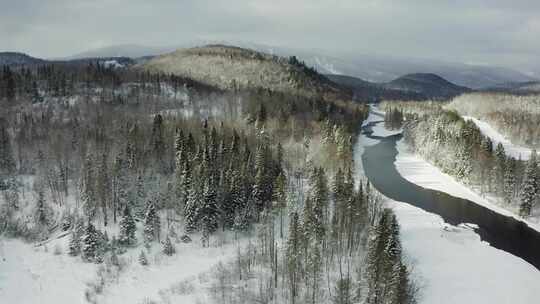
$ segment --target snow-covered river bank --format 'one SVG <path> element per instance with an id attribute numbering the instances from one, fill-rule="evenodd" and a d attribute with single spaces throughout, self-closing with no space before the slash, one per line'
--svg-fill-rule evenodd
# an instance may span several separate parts
<path id="1" fill-rule="evenodd" d="M 480 235 L 468 226 L 464 225 L 453 226 L 445 223 L 442 217 L 405 203 L 388 200 L 388 205 L 393 208 L 400 222 L 404 249 L 413 267 L 413 273 L 419 282 L 422 292 L 420 303 L 533 303 L 540 298 L 540 291 L 536 286 L 540 279 L 540 272 L 532 265 L 517 256 L 491 246 L 481 240 Z M 407 153 L 404 144 L 400 142 L 396 159 L 397 170 L 409 182 L 444 192 L 473 201 L 481 198 L 466 188 L 442 173 L 428 163 L 411 153 Z M 378 143 L 377 137 L 384 138 L 394 133 L 384 129 L 383 123 L 377 123 L 372 129 L 371 138 L 362 133 L 355 148 L 355 156 L 358 170 L 363 170 L 362 159 L 365 149 Z M 374 124 L 383 118 L 379 115 L 371 114 L 366 124 Z M 366 164 L 372 168 L 383 169 L 375 164 Z M 400 187 L 397 183 L 393 187 Z"/>

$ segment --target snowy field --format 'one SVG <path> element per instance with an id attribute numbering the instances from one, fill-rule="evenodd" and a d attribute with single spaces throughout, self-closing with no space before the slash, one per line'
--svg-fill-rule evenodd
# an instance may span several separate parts
<path id="1" fill-rule="evenodd" d="M 475 123 L 478 128 L 479 128 L 483 135 L 489 137 L 493 143 L 494 147 L 500 143 L 502 143 L 503 146 L 507 155 L 516 158 L 514 159 L 529 160 L 532 150 L 526 147 L 521 146 L 514 144 L 491 126 L 490 124 L 486 122 L 470 116 L 462 116 L 466 120 L 470 120 Z"/>
<path id="2" fill-rule="evenodd" d="M 446 224 L 441 217 L 405 203 L 388 200 L 387 204 L 395 211 L 401 227 L 402 243 L 407 260 L 412 267 L 413 276 L 421 290 L 419 304 L 484 303 L 496 304 L 511 303 L 519 304 L 536 303 L 540 295 L 540 289 L 536 288 L 540 280 L 540 272 L 522 259 L 490 246 L 486 243 L 481 241 L 479 235 L 465 225 L 455 226 Z M 404 178 L 423 187 L 434 189 L 477 202 L 506 215 L 511 215 L 510 211 L 505 210 L 490 203 L 419 157 L 406 151 L 406 145 L 402 142 L 397 144 L 399 153 L 396 162 L 397 169 Z M 361 135 L 357 144 L 355 157 L 357 170 L 361 170 L 360 159 L 363 147 L 375 144 L 377 141 Z M 373 129 L 376 136 L 387 136 L 394 132 L 380 131 L 383 126 Z"/>
<path id="3" fill-rule="evenodd" d="M 174 244 L 177 253 L 170 257 L 161 253 L 161 245 L 156 243 L 147 254 L 149 265 L 144 267 L 137 261 L 141 247 L 131 249 L 120 257 L 123 268 L 118 274 L 106 278 L 106 283 L 101 294 L 96 297 L 97 303 L 104 304 L 131 303 L 135 304 L 144 303 L 208 303 L 207 289 L 210 282 L 209 273 L 211 269 L 221 262 L 225 263 L 233 259 L 238 249 L 238 244 L 234 242 L 219 244 L 224 238 L 215 237 L 215 246 L 207 248 L 201 247 L 197 239 L 188 244 L 180 243 Z M 72 257 L 67 254 L 67 238 L 52 241 L 45 246 L 38 246 L 15 239 L 0 237 L 0 303 L 35 304 L 58 304 L 87 303 L 84 294 L 90 284 L 94 284 L 98 281 L 97 270 L 105 264 L 83 263 L 80 257 Z M 230 235 L 225 239 L 232 240 Z"/>

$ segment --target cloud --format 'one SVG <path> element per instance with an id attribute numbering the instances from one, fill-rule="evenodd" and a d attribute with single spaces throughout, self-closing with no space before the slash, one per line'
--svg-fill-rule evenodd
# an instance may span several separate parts
<path id="1" fill-rule="evenodd" d="M 47 0 L 0 0 L 0 49 L 21 50 L 37 56 L 53 57 L 64 56 L 97 47 L 118 44 L 133 43 L 145 45 L 174 45 L 194 39 L 240 40 L 300 48 L 326 49 L 332 52 L 349 52 L 375 53 L 466 62 L 480 62 L 509 65 L 523 65 L 535 59 L 540 47 L 540 1 L 534 0 L 509 1 L 505 0 L 452 0 L 443 1 L 421 0 L 169 0 Z"/>

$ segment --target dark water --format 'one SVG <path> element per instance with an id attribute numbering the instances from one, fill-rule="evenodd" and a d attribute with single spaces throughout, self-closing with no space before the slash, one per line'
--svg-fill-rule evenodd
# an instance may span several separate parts
<path id="1" fill-rule="evenodd" d="M 369 137 L 381 141 L 377 144 L 366 148 L 362 157 L 362 161 L 365 173 L 370 181 L 377 190 L 389 198 L 399 201 L 405 202 L 429 212 L 440 215 L 448 224 L 456 225 L 463 223 L 475 223 L 479 228 L 475 230 L 483 240 L 495 247 L 525 260 L 540 270 L 540 234 L 522 222 L 510 217 L 502 215 L 468 200 L 454 197 L 445 193 L 434 190 L 426 189 L 409 182 L 400 175 L 394 164 L 397 155 L 396 142 L 402 135 L 383 137 L 372 136 L 371 123 L 364 127 L 362 132 Z"/>

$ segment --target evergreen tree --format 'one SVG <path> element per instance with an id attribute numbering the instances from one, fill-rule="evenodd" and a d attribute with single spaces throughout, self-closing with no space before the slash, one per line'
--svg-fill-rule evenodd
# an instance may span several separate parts
<path id="1" fill-rule="evenodd" d="M 199 209 L 201 208 L 203 201 L 202 195 L 200 187 L 196 184 L 192 184 L 190 188 L 187 202 L 185 206 L 184 214 L 185 222 L 185 232 L 190 233 L 197 230 L 199 221 Z"/>
<path id="2" fill-rule="evenodd" d="M 107 226 L 108 220 L 108 216 L 107 216 L 110 198 L 111 189 L 111 185 L 109 177 L 109 171 L 107 163 L 107 155 L 103 154 L 99 165 L 97 174 L 95 191 L 96 189 L 96 196 L 100 203 L 101 210 L 103 215 L 104 225 Z"/>
<path id="3" fill-rule="evenodd" d="M 201 224 L 202 232 L 210 234 L 214 232 L 218 227 L 218 211 L 216 198 L 216 192 L 213 185 L 212 181 L 207 179 L 204 184 L 203 195 L 203 204 L 199 211 L 200 220 Z"/>
<path id="4" fill-rule="evenodd" d="M 160 230 L 160 221 L 159 216 L 156 209 L 155 203 L 153 201 L 149 200 L 147 203 L 146 211 L 144 221 L 144 231 L 145 241 L 149 243 L 157 239 L 159 240 Z"/>
<path id="5" fill-rule="evenodd" d="M 8 132 L 5 126 L 4 127 L 4 122 L 0 121 L 0 183 L 2 177 L 14 174 L 16 169 L 15 161 L 13 157 L 10 139 Z"/>
<path id="6" fill-rule="evenodd" d="M 139 263 L 143 266 L 147 266 L 148 264 L 148 260 L 144 252 L 144 250 L 141 250 L 141 251 L 138 258 Z"/>
<path id="7" fill-rule="evenodd" d="M 77 256 L 80 252 L 81 248 L 80 243 L 80 237 L 77 232 L 76 229 L 73 229 L 70 235 L 70 239 L 68 247 L 68 251 L 69 255 L 73 256 Z"/>
<path id="8" fill-rule="evenodd" d="M 536 176 L 537 172 L 536 153 L 537 152 L 533 151 L 525 169 L 525 176 L 521 188 L 519 215 L 523 217 L 529 216 L 537 195 L 538 188 Z"/>
<path id="9" fill-rule="evenodd" d="M 97 208 L 95 192 L 95 170 L 92 158 L 90 154 L 88 154 L 83 167 L 83 171 L 81 175 L 80 191 L 81 201 L 82 201 L 84 214 L 89 218 L 92 219 L 95 217 Z"/>
<path id="10" fill-rule="evenodd" d="M 129 246 L 135 244 L 136 240 L 136 235 L 135 237 L 136 229 L 136 225 L 135 221 L 132 216 L 130 209 L 128 204 L 124 208 L 123 215 L 121 219 L 119 224 L 120 228 L 119 237 L 119 243 L 125 246 Z"/>
<path id="11" fill-rule="evenodd" d="M 49 221 L 48 214 L 49 214 L 48 209 L 46 205 L 44 189 L 42 184 L 38 182 L 35 186 L 36 198 L 35 214 L 35 218 L 36 224 L 43 227 L 48 225 Z"/>
<path id="12" fill-rule="evenodd" d="M 85 229 L 84 233 L 81 238 L 81 251 L 83 260 L 88 261 L 93 261 L 95 260 L 99 244 L 99 235 L 93 224 L 89 222 Z"/>
<path id="13" fill-rule="evenodd" d="M 175 249 L 173 245 L 169 236 L 167 236 L 164 243 L 163 244 L 163 253 L 169 256 L 171 256 L 175 253 Z"/>

